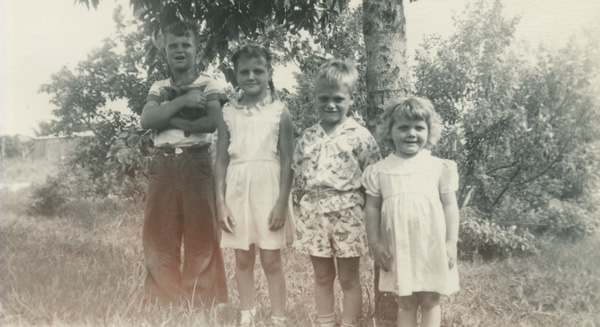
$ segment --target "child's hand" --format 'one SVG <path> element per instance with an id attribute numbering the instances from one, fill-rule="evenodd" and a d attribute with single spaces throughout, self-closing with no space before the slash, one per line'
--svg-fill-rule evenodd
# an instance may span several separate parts
<path id="1" fill-rule="evenodd" d="M 216 209 L 218 222 L 221 228 L 225 231 L 229 233 L 233 233 L 233 228 L 235 225 L 235 223 L 232 217 L 232 215 L 230 211 L 225 203 L 221 203 L 223 204 L 217 204 Z"/>
<path id="2" fill-rule="evenodd" d="M 273 208 L 271 212 L 268 221 L 270 231 L 275 231 L 281 228 L 285 225 L 285 221 L 287 216 L 288 206 L 287 202 L 282 204 L 278 201 Z"/>
<path id="3" fill-rule="evenodd" d="M 181 98 L 183 102 L 183 107 L 192 108 L 205 109 L 206 107 L 206 98 L 203 92 L 199 90 L 195 89 L 191 89 L 191 90 L 180 97 L 178 98 Z"/>
<path id="4" fill-rule="evenodd" d="M 375 262 L 380 268 L 387 272 L 391 269 L 392 257 L 390 253 L 387 248 L 377 241 L 376 243 L 371 243 L 369 246 Z"/>
<path id="5" fill-rule="evenodd" d="M 457 254 L 457 249 L 456 242 L 450 241 L 446 243 L 446 249 L 449 269 L 453 268 L 456 262 Z"/>

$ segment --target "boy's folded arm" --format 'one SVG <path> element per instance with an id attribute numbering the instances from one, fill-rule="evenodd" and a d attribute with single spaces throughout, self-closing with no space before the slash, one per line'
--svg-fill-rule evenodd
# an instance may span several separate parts
<path id="1" fill-rule="evenodd" d="M 216 131 L 217 125 L 217 119 L 221 112 L 221 106 L 219 100 L 211 100 L 207 102 L 206 115 L 194 120 L 188 120 L 180 117 L 174 116 L 169 119 L 168 124 L 173 126 L 184 131 L 194 133 L 212 133 Z"/>
<path id="2" fill-rule="evenodd" d="M 182 107 L 180 102 L 176 98 L 175 100 L 165 103 L 162 105 L 155 101 L 147 101 L 143 109 L 141 116 L 140 121 L 142 128 L 147 129 L 159 129 L 164 127 L 170 124 L 170 120 Z"/>

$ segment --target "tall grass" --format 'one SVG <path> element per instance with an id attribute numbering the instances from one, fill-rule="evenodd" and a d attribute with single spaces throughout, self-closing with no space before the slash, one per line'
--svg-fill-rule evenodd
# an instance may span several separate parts
<path id="1" fill-rule="evenodd" d="M 238 318 L 238 296 L 235 285 L 233 251 L 224 251 L 229 289 L 229 302 L 211 309 L 195 309 L 182 306 L 161 307 L 143 303 L 143 281 L 145 276 L 141 238 L 143 206 L 110 199 L 82 200 L 72 202 L 62 216 L 48 218 L 28 215 L 26 208 L 30 190 L 15 192 L 0 189 L 0 206 L 3 212 L 0 223 L 0 325 L 14 326 L 235 326 Z M 461 292 L 443 300 L 443 326 L 600 326 L 600 237 L 592 237 L 578 243 L 548 240 L 539 255 L 488 262 L 477 259 L 459 262 Z M 288 291 L 287 304 L 289 326 L 313 326 L 315 317 L 311 264 L 307 257 L 289 248 L 283 252 Z M 269 305 L 265 278 L 258 264 L 256 270 L 256 302 L 260 321 L 268 321 Z M 366 257 L 361 264 L 365 316 L 372 311 L 372 260 Z M 339 314 L 340 290 L 336 283 L 337 310 Z M 371 321 L 365 317 L 362 325 L 371 326 Z"/>
<path id="2" fill-rule="evenodd" d="M 600 240 L 597 236 L 578 243 L 573 243 L 557 240 L 547 243 L 539 255 L 526 258 L 510 258 L 506 260 L 491 262 L 460 262 L 461 292 L 446 303 L 444 315 L 445 325 L 468 326 L 600 326 L 600 244 Z"/>

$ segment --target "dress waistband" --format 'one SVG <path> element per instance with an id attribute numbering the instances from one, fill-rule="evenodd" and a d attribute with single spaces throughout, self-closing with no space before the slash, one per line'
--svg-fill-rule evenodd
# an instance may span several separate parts
<path id="1" fill-rule="evenodd" d="M 279 164 L 279 159 L 275 157 L 267 156 L 261 156 L 263 157 L 259 157 L 239 158 L 234 158 L 230 159 L 229 165 L 234 165 L 249 162 L 271 162 Z"/>

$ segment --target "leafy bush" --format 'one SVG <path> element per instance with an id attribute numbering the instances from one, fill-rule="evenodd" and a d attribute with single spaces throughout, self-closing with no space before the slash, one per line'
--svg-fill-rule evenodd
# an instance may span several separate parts
<path id="1" fill-rule="evenodd" d="M 466 257 L 470 254 L 472 255 L 479 254 L 485 259 L 489 259 L 497 257 L 503 257 L 518 254 L 532 253 L 536 251 L 537 247 L 534 236 L 526 229 L 520 228 L 515 225 L 508 227 L 500 225 L 495 222 L 485 218 L 482 213 L 473 208 L 461 209 L 460 217 L 461 217 L 458 247 L 462 256 Z"/>
<path id="2" fill-rule="evenodd" d="M 564 201 L 553 200 L 550 204 L 547 213 L 546 220 L 549 226 L 548 233 L 570 240 L 576 240 L 595 233 L 600 226 L 600 217 L 593 211 L 587 210 L 583 203 L 575 203 Z"/>
<path id="3" fill-rule="evenodd" d="M 101 198 L 107 195 L 112 182 L 108 176 L 101 176 L 96 178 L 92 178 L 93 174 L 84 168 L 75 166 L 71 166 L 67 164 L 60 167 L 59 172 L 55 175 L 48 176 L 42 184 L 34 185 L 31 197 L 31 204 L 29 208 L 30 214 L 50 217 L 65 214 L 68 210 L 69 204 L 78 199 Z"/>
<path id="4" fill-rule="evenodd" d="M 104 119 L 96 124 L 94 132 L 95 136 L 82 140 L 71 153 L 65 166 L 61 168 L 61 175 L 72 175 L 75 171 L 78 176 L 66 176 L 70 181 L 70 187 L 79 189 L 72 195 L 87 197 L 106 197 L 111 195 L 136 200 L 143 200 L 147 182 L 146 180 L 151 156 L 154 150 L 150 146 L 150 134 L 139 131 L 136 117 L 132 115 L 124 115 L 114 111 L 109 111 L 103 115 Z"/>
<path id="5" fill-rule="evenodd" d="M 548 224 L 570 224 L 585 214 L 574 209 L 558 214 L 548 213 L 545 208 L 551 200 L 583 202 L 582 197 L 597 190 L 600 152 L 598 148 L 600 114 L 598 93 L 600 68 L 597 61 L 598 43 L 597 36 L 583 34 L 572 40 L 565 48 L 554 51 L 541 48 L 525 56 L 526 50 L 515 46 L 515 35 L 518 19 L 505 19 L 501 1 L 478 1 L 469 6 L 464 16 L 455 19 L 456 33 L 448 38 L 434 37 L 426 38 L 421 49 L 417 51 L 414 73 L 416 94 L 427 97 L 434 103 L 444 122 L 446 134 L 435 149 L 435 155 L 455 160 L 458 164 L 461 184 L 457 196 L 463 207 L 472 206 L 493 216 L 497 223 L 511 220 L 537 226 L 544 228 Z M 586 234 L 573 231 L 573 236 Z M 554 216 L 563 218 L 544 219 Z"/>
<path id="6" fill-rule="evenodd" d="M 61 167 L 59 173 L 48 177 L 43 183 L 33 186 L 30 204 L 28 210 L 31 215 L 48 217 L 69 215 L 73 212 L 81 212 L 76 203 L 96 200 L 117 199 L 135 202 L 143 202 L 147 183 L 146 177 L 140 174 L 133 177 L 125 177 L 119 182 L 115 182 L 114 173 L 92 178 L 92 173 L 81 167 L 71 167 L 66 165 Z"/>
<path id="7" fill-rule="evenodd" d="M 44 183 L 34 188 L 32 194 L 32 200 L 29 209 L 30 214 L 35 215 L 39 215 L 49 217 L 58 215 L 64 212 L 65 207 L 69 201 L 68 191 L 64 186 L 63 180 L 62 176 L 52 176 L 47 178 Z"/>
<path id="8" fill-rule="evenodd" d="M 145 193 L 147 186 L 149 168 L 152 156 L 156 150 L 151 145 L 151 135 L 149 131 L 141 131 L 135 126 L 131 126 L 129 129 L 122 132 L 115 137 L 106 155 L 106 163 L 107 171 L 111 172 L 115 182 L 112 192 L 115 195 L 136 201 L 143 201 L 145 198 Z"/>

